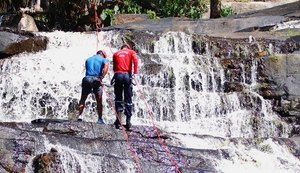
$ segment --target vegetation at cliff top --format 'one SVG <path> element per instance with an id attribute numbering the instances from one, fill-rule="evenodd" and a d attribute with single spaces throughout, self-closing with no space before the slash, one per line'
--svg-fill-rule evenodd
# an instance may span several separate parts
<path id="1" fill-rule="evenodd" d="M 115 14 L 147 14 L 150 19 L 154 19 L 168 17 L 184 17 L 192 19 L 200 19 L 204 13 L 208 11 L 208 5 L 212 3 L 220 3 L 222 0 L 141 0 L 70 0 L 48 0 L 49 4 L 43 12 L 35 13 L 28 11 L 35 19 L 40 30 L 49 30 L 80 31 L 95 30 L 95 11 L 103 26 L 107 26 L 114 25 Z M 30 3 L 21 5 L 15 1 L 7 1 L 0 3 L 4 7 L 5 6 L 9 13 L 19 11 L 19 9 L 29 7 Z M 226 16 L 231 14 L 232 12 L 230 7 L 226 7 L 222 12 L 223 14 L 218 16 Z"/>

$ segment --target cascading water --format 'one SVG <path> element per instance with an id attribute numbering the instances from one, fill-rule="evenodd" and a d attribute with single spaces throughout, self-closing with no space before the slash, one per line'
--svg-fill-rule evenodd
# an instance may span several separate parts
<path id="1" fill-rule="evenodd" d="M 72 106 L 73 102 L 75 105 L 80 94 L 80 83 L 84 68 L 83 69 L 84 60 L 87 56 L 92 55 L 95 51 L 94 46 L 95 42 L 89 40 L 95 40 L 94 35 L 70 34 L 66 37 L 61 37 L 59 32 L 48 34 L 51 41 L 47 50 L 45 51 L 34 54 L 24 53 L 1 62 L 1 108 L 1 121 L 30 121 L 36 118 L 68 118 L 68 112 Z"/>
<path id="2" fill-rule="evenodd" d="M 1 28 L 3 17 L 4 15 L 0 15 L 0 26 Z"/>
<path id="3" fill-rule="evenodd" d="M 278 135 L 287 135 L 287 131 L 281 132 L 273 124 L 280 120 L 269 108 L 267 101 L 253 91 L 252 89 L 256 84 L 256 72 L 257 64 L 255 60 L 252 62 L 251 73 L 247 75 L 252 77 L 247 84 L 243 78 L 246 93 L 231 92 L 233 93 L 224 93 L 224 84 L 226 77 L 223 69 L 217 58 L 212 57 L 209 49 L 207 55 L 197 55 L 193 53 L 191 36 L 181 33 L 168 33 L 164 35 L 155 43 L 153 55 L 158 55 L 159 58 L 154 59 L 155 62 L 151 62 L 153 66 L 158 66 L 161 70 L 156 73 L 145 75 L 142 72 L 141 77 L 147 94 L 147 101 L 153 105 L 152 109 L 155 113 L 156 117 L 160 124 L 171 131 L 186 133 L 207 134 L 224 137 L 226 136 L 235 137 L 254 137 L 253 125 L 264 128 L 259 128 L 258 134 L 263 137 Z M 247 95 L 257 110 L 247 108 L 242 105 L 243 99 L 243 95 Z M 144 120 L 145 116 L 142 112 L 146 109 L 141 101 L 136 102 L 138 109 L 138 116 Z M 258 118 L 255 111 L 258 111 L 260 122 L 256 124 L 252 122 Z M 289 128 L 283 123 L 284 130 Z M 140 65 L 143 66 L 151 65 L 150 63 Z"/>
<path id="4" fill-rule="evenodd" d="M 226 93 L 222 92 L 224 88 L 225 75 L 219 61 L 210 55 L 195 55 L 191 49 L 191 37 L 182 33 L 169 33 L 162 36 L 155 44 L 153 53 L 147 53 L 158 56 L 154 65 L 159 66 L 160 70 L 153 74 L 143 74 L 144 66 L 150 65 L 140 60 L 141 71 L 139 78 L 143 86 L 142 91 L 147 93 L 146 100 L 152 107 L 158 123 L 171 131 L 190 132 L 201 134 L 208 134 L 217 136 L 246 137 L 254 136 L 251 123 L 254 117 L 253 111 L 242 106 L 240 93 Z M 84 72 L 84 60 L 95 52 L 96 40 L 94 34 L 87 34 L 55 32 L 42 34 L 50 37 L 50 42 L 47 50 L 33 54 L 25 53 L 1 61 L 1 81 L 0 85 L 1 93 L 1 121 L 30 121 L 37 118 L 58 118 L 67 119 L 74 115 L 80 94 L 81 89 L 80 85 Z M 256 106 L 262 114 L 259 126 L 263 126 L 261 136 L 271 136 L 279 132 L 272 125 L 272 121 L 278 121 L 278 117 L 266 107 L 267 102 L 249 88 L 250 99 L 258 99 L 261 104 Z M 135 114 L 134 123 L 148 123 L 146 106 L 136 93 L 135 98 Z M 85 114 L 88 122 L 96 119 L 94 107 L 95 103 L 91 98 L 87 103 Z M 114 51 L 118 49 L 117 35 L 111 36 L 116 47 L 110 47 L 108 42 L 102 41 L 100 47 Z M 103 117 L 109 122 L 113 121 L 113 112 L 107 101 Z M 255 62 L 253 62 L 250 87 L 255 85 Z M 107 88 L 109 95 L 113 100 L 112 88 Z M 112 73 L 105 79 L 108 84 Z M 106 33 L 107 37 L 113 33 Z M 109 51 L 109 58 L 113 53 Z M 108 37 L 100 40 L 111 39 Z"/>
<path id="5" fill-rule="evenodd" d="M 213 137 L 230 138 L 284 137 L 288 135 L 289 127 L 271 110 L 270 103 L 255 92 L 257 63 L 254 59 L 251 66 L 251 74 L 247 74 L 244 66 L 240 65 L 243 72 L 241 82 L 245 87 L 243 92 L 224 93 L 224 83 L 228 79 L 218 59 L 213 56 L 207 44 L 205 55 L 199 55 L 192 52 L 192 37 L 186 34 L 169 32 L 163 35 L 155 42 L 153 52 L 140 45 L 139 64 L 138 86 L 134 86 L 134 114 L 132 122 L 135 125 L 141 124 L 150 125 L 148 111 L 144 101 L 149 105 L 155 116 L 155 123 L 161 128 L 169 132 L 173 132 L 185 147 L 196 148 L 204 148 L 208 146 L 212 148 L 232 148 L 233 157 L 231 161 L 226 160 L 216 163 L 222 172 L 230 172 L 225 166 L 229 166 L 233 169 L 238 164 L 241 168 L 240 161 L 258 151 L 246 153 L 241 156 L 244 145 L 234 145 Z M 51 33 L 38 33 L 49 38 L 49 44 L 47 50 L 35 53 L 23 53 L 4 60 L 0 60 L 1 67 L 0 84 L 0 121 L 5 122 L 9 121 L 28 122 L 37 118 L 48 118 L 71 119 L 76 113 L 81 90 L 81 80 L 84 75 L 84 60 L 95 53 L 97 41 L 94 33 L 68 33 L 55 31 Z M 58 149 L 65 152 L 62 155 L 66 171 L 78 168 L 68 167 L 68 162 L 77 163 L 82 166 L 83 172 L 92 172 L 94 156 L 85 156 L 83 161 L 81 155 L 62 146 Z M 107 51 L 110 62 L 113 53 L 121 46 L 123 37 L 119 33 L 111 32 L 99 32 L 100 43 L 98 47 Z M 113 89 L 107 85 L 104 96 L 104 121 L 111 124 L 115 118 L 109 100 L 113 100 Z M 97 118 L 95 108 L 95 102 L 92 94 L 86 102 L 86 107 L 84 111 L 84 121 L 95 122 Z M 113 74 L 111 64 L 108 75 L 103 81 L 108 85 Z M 205 138 L 193 140 L 198 135 L 210 135 L 212 139 Z M 269 141 L 268 145 L 280 151 L 279 145 Z M 141 96 L 138 91 L 139 87 L 145 95 L 145 101 Z M 47 144 L 46 148 L 50 148 L 52 144 Z M 286 164 L 283 165 L 280 170 L 286 168 Z M 299 165 L 294 170 L 300 170 Z M 190 139 L 193 143 L 187 143 Z M 294 163 L 300 163 L 296 159 Z M 91 164 L 85 167 L 86 163 Z M 250 75 L 250 80 L 246 79 Z"/>

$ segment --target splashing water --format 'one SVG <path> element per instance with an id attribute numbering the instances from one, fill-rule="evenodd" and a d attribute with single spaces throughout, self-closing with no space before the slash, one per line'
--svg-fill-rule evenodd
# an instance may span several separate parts
<path id="1" fill-rule="evenodd" d="M 188 133 L 207 134 L 224 137 L 228 136 L 235 137 L 249 137 L 254 136 L 253 125 L 262 127 L 260 136 L 265 137 L 279 134 L 286 135 L 286 133 L 279 132 L 273 121 L 280 122 L 276 115 L 266 108 L 268 103 L 261 97 L 253 92 L 247 92 L 251 100 L 258 101 L 258 108 L 262 115 L 259 124 L 252 124 L 255 117 L 253 109 L 245 108 L 242 104 L 242 93 L 223 93 L 226 77 L 223 69 L 218 59 L 209 54 L 203 55 L 194 54 L 192 50 L 192 37 L 186 34 L 169 32 L 163 35 L 154 45 L 154 52 L 150 53 L 146 49 L 142 52 L 151 56 L 159 56 L 153 60 L 153 64 L 146 63 L 140 56 L 140 74 L 138 78 L 142 85 L 142 89 L 145 94 L 146 99 L 155 115 L 155 121 L 163 128 L 173 131 L 180 131 Z M 53 118 L 68 119 L 76 113 L 81 90 L 81 80 L 84 75 L 84 69 L 83 65 L 86 58 L 94 54 L 96 42 L 95 35 L 86 33 L 66 33 L 57 31 L 50 33 L 38 33 L 49 38 L 49 44 L 47 50 L 34 53 L 25 53 L 17 55 L 9 59 L 1 60 L 0 104 L 2 109 L 0 111 L 1 121 L 30 121 L 37 118 Z M 100 43 L 99 48 L 108 51 L 108 60 L 111 61 L 112 53 L 118 49 L 122 42 L 120 34 L 112 32 L 100 32 L 99 37 Z M 137 91 L 134 96 L 135 107 L 133 124 L 150 124 L 146 107 Z M 92 94 L 87 100 L 84 115 L 85 121 L 96 121 L 95 101 Z M 104 120 L 111 124 L 115 118 L 110 104 L 106 100 L 104 110 Z M 143 73 L 147 65 L 156 65 L 161 68 L 157 73 L 151 74 Z M 251 86 L 255 86 L 257 64 L 253 61 L 251 79 Z M 112 88 L 107 88 L 108 96 L 103 94 L 105 100 L 114 98 Z M 104 82 L 109 83 L 113 75 L 111 67 L 109 73 Z M 286 125 L 281 123 L 285 130 Z"/>
<path id="2" fill-rule="evenodd" d="M 0 26 L 1 28 L 3 17 L 4 15 L 0 15 Z"/>
<path id="3" fill-rule="evenodd" d="M 60 172 L 72 172 L 89 173 L 108 172 L 112 172 L 112 170 L 122 173 L 135 172 L 135 166 L 132 160 L 127 159 L 123 159 L 123 160 L 119 158 L 119 162 L 115 157 L 117 156 L 105 156 L 98 152 L 92 153 L 87 153 L 83 151 L 79 151 L 60 144 L 59 143 L 53 144 L 43 135 L 44 148 L 45 146 L 44 151 L 39 152 L 50 152 L 51 148 L 55 148 L 59 154 L 58 161 L 61 163 L 58 163 L 60 167 L 58 168 Z M 32 167 L 27 165 L 26 172 L 33 172 Z M 32 164 L 27 164 L 32 166 Z M 112 168 L 113 165 L 113 169 Z"/>
<path id="4" fill-rule="evenodd" d="M 178 139 L 186 148 L 221 149 L 230 150 L 231 159 L 221 159 L 215 162 L 220 172 L 232 172 L 247 168 L 248 172 L 295 172 L 299 170 L 299 160 L 295 159 L 288 151 L 288 149 L 271 140 L 266 140 L 259 145 L 268 147 L 268 152 L 238 144 L 234 144 L 225 139 L 239 137 L 245 138 L 262 137 L 287 137 L 289 128 L 271 109 L 271 104 L 261 96 L 255 92 L 257 63 L 254 59 L 251 66 L 251 74 L 247 74 L 243 64 L 240 65 L 242 70 L 241 83 L 247 88 L 242 92 L 224 93 L 224 83 L 228 79 L 218 59 L 212 56 L 207 46 L 207 54 L 201 55 L 192 52 L 192 36 L 182 33 L 175 33 L 171 32 L 163 35 L 154 43 L 154 51 L 150 52 L 145 45 L 141 52 L 138 80 L 145 96 L 145 101 L 150 105 L 155 117 L 155 123 L 164 130 L 175 133 L 174 137 Z M 49 38 L 49 44 L 47 50 L 34 53 L 23 53 L 8 59 L 0 60 L 0 122 L 10 121 L 27 122 L 37 118 L 53 118 L 68 119 L 76 113 L 81 90 L 81 80 L 84 75 L 84 62 L 86 58 L 94 54 L 97 41 L 94 33 L 68 33 L 56 31 L 51 33 L 38 33 Z M 58 149 L 66 172 L 75 172 L 79 170 L 83 172 L 101 172 L 106 159 L 99 155 L 91 155 L 75 151 L 63 145 L 47 143 L 48 139 L 44 139 L 45 143 L 45 151 L 49 151 L 52 146 Z M 114 32 L 100 32 L 98 37 L 100 41 L 99 48 L 106 50 L 110 63 L 112 60 L 112 53 L 118 49 L 122 43 L 122 35 Z M 147 108 L 135 86 L 134 101 L 134 112 L 132 123 L 136 125 L 142 124 L 151 125 Z M 103 93 L 104 103 L 104 121 L 111 124 L 115 118 L 108 99 L 114 100 L 112 87 L 106 87 L 107 95 Z M 95 100 L 91 94 L 86 102 L 86 108 L 83 113 L 85 121 L 95 122 L 97 118 L 95 108 Z M 126 167 L 125 172 L 133 172 L 134 164 L 125 162 L 119 164 Z M 109 84 L 112 74 L 111 62 L 108 77 L 104 79 L 104 83 Z M 273 161 L 270 163 L 260 158 L 268 158 Z M 207 137 L 198 138 L 202 135 L 210 135 Z M 250 76 L 251 80 L 247 80 L 245 76 Z M 147 55 L 151 61 L 142 56 Z M 267 169 L 271 167 L 275 169 Z"/>
<path id="5" fill-rule="evenodd" d="M 173 33 L 171 32 L 164 35 L 154 44 L 154 53 L 160 57 L 155 63 L 160 65 L 162 70 L 156 73 L 141 77 L 145 84 L 145 88 L 147 95 L 147 99 L 152 105 L 159 125 L 164 128 L 174 132 L 205 134 L 216 135 L 214 136 L 249 137 L 254 136 L 256 132 L 253 131 L 253 126 L 259 126 L 259 135 L 266 136 L 279 135 L 280 133 L 273 122 L 280 122 L 278 117 L 270 108 L 270 104 L 252 90 L 255 89 L 256 83 L 257 62 L 253 60 L 251 68 L 251 75 L 250 84 L 246 84 L 245 71 L 243 73 L 243 82 L 249 91 L 245 93 L 252 103 L 257 105 L 256 110 L 247 108 L 242 105 L 243 99 L 243 93 L 223 93 L 225 77 L 224 70 L 217 58 L 212 57 L 209 52 L 205 55 L 195 55 L 191 49 L 192 37 L 183 33 Z M 146 108 L 140 101 L 137 101 L 138 113 L 139 117 L 146 118 L 142 115 Z M 261 117 L 260 122 L 253 123 L 258 117 L 255 116 L 257 110 Z M 283 135 L 287 135 L 287 125 L 283 123 L 284 129 Z M 263 128 L 266 124 L 267 128 Z"/>
<path id="6" fill-rule="evenodd" d="M 290 153 L 289 147 L 280 145 L 278 142 L 271 140 L 273 139 L 268 139 L 259 144 L 258 147 L 259 148 L 247 147 L 241 144 L 229 144 L 228 146 L 231 151 L 232 155 L 230 160 L 224 160 L 220 161 L 218 168 L 221 172 L 227 173 L 234 172 L 239 172 L 242 168 L 244 173 L 262 172 L 265 173 L 295 173 L 300 171 L 300 161 Z"/>
<path id="7" fill-rule="evenodd" d="M 39 33 L 42 35 L 47 35 L 50 40 L 47 50 L 35 53 L 25 53 L 17 55 L 9 59 L 1 60 L 1 75 L 0 92 L 2 98 L 0 102 L 1 108 L 0 112 L 1 116 L 1 121 L 30 121 L 37 118 L 57 118 L 68 119 L 70 111 L 74 110 L 80 96 L 81 88 L 81 80 L 84 75 L 84 62 L 86 58 L 92 55 L 96 52 L 95 47 L 96 40 L 93 34 L 53 32 L 54 33 Z M 88 106 L 86 112 L 92 112 L 91 106 Z M 102 44 L 100 48 L 109 49 Z M 87 104 L 92 104 L 91 98 Z M 111 54 L 107 51 L 109 55 Z"/>
<path id="8" fill-rule="evenodd" d="M 277 31 L 280 30 L 294 28 L 300 28 L 300 20 L 294 20 L 290 21 L 284 22 L 278 24 L 274 26 L 273 30 Z"/>

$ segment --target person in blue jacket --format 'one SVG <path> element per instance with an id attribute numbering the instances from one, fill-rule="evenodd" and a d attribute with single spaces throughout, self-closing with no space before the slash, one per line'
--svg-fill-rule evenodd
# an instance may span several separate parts
<path id="1" fill-rule="evenodd" d="M 107 55 L 105 51 L 103 50 L 99 50 L 96 54 L 86 59 L 85 64 L 85 69 L 86 71 L 85 76 L 82 80 L 82 88 L 81 97 L 79 103 L 79 114 L 78 121 L 82 121 L 82 119 L 81 115 L 83 111 L 85 106 L 85 102 L 87 98 L 90 93 L 94 93 L 96 99 L 97 105 L 98 119 L 97 123 L 100 124 L 104 124 L 104 122 L 102 118 L 102 112 L 103 108 L 102 101 L 103 87 L 102 80 L 105 76 L 107 74 L 108 68 L 108 64 Z"/>

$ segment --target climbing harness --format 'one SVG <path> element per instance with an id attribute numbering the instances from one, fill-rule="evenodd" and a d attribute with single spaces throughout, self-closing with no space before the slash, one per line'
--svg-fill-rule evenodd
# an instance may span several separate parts
<path id="1" fill-rule="evenodd" d="M 164 143 L 156 126 L 154 120 L 154 116 L 153 112 L 150 108 L 146 100 L 144 95 L 144 91 L 141 88 L 136 78 L 132 77 L 134 78 L 131 78 L 131 84 L 133 85 L 137 85 L 141 96 L 146 106 L 148 112 L 151 118 L 152 125 L 158 137 L 158 140 L 165 152 L 171 163 L 175 166 L 177 173 L 181 173 L 181 171 L 179 169 L 178 165 L 174 159 L 173 159 Z M 125 44 L 128 45 L 128 43 Z M 126 64 L 125 62 L 124 64 Z M 124 59 L 123 60 L 124 62 Z"/>
<path id="2" fill-rule="evenodd" d="M 129 149 L 132 156 L 135 162 L 137 168 L 139 172 L 139 173 L 143 173 L 140 166 L 138 159 L 138 158 L 132 148 L 129 142 L 129 139 L 127 134 L 124 128 L 122 128 L 123 134 L 127 144 L 128 149 Z M 100 27 L 100 21 L 97 14 L 96 5 L 94 1 L 95 0 L 91 0 L 91 4 L 94 5 L 95 20 L 96 26 L 96 35 L 97 39 L 96 46 L 96 51 L 98 51 L 98 46 L 99 42 L 98 35 L 101 28 Z M 110 103 L 116 116 L 119 121 L 120 123 L 121 121 L 121 119 L 116 111 L 115 107 L 114 107 L 113 103 L 105 89 L 104 85 L 102 84 L 103 91 L 105 92 Z"/>
<path id="3" fill-rule="evenodd" d="M 156 126 L 154 120 L 153 115 L 154 117 L 153 113 L 149 107 L 149 106 L 145 99 L 144 93 L 139 84 L 136 78 L 132 78 L 131 80 L 135 82 L 132 82 L 133 85 L 137 85 L 139 91 L 142 98 L 145 103 L 147 109 L 152 121 L 152 124 L 156 133 L 158 137 L 158 140 L 165 152 L 171 163 L 175 166 L 176 170 L 177 173 L 181 173 L 181 171 L 179 169 L 178 165 L 174 159 L 173 159 L 164 143 Z M 122 128 L 123 134 L 126 141 L 127 145 L 134 160 L 139 172 L 142 173 L 142 171 L 139 163 L 138 158 L 130 145 L 128 136 L 125 130 L 125 128 Z M 98 47 L 99 41 L 98 36 L 99 32 L 103 26 L 101 28 L 100 23 L 100 21 L 97 14 L 96 5 L 94 1 L 95 0 L 91 0 L 94 5 L 95 18 L 96 28 L 96 34 L 97 40 L 96 51 L 98 51 Z M 109 95 L 107 91 L 105 90 L 104 85 L 102 85 L 103 89 L 104 93 L 105 92 L 109 102 L 119 122 L 121 122 L 121 119 L 117 112 L 112 100 Z M 114 83 L 114 77 L 111 81 L 111 85 L 115 84 Z M 109 47 L 111 52 L 112 52 L 111 47 L 110 45 Z"/>
<path id="4" fill-rule="evenodd" d="M 128 142 L 126 142 L 131 154 L 134 159 L 139 172 L 142 173 L 142 171 L 138 161 L 138 159 L 129 142 L 129 139 L 127 134 L 125 130 L 125 128 L 121 128 L 125 139 Z M 111 106 L 112 106 L 114 113 L 116 116 L 119 122 L 121 122 L 121 118 L 118 114 L 113 103 L 113 102 L 110 97 L 108 93 L 104 88 L 103 86 L 103 91 L 105 92 Z"/>

